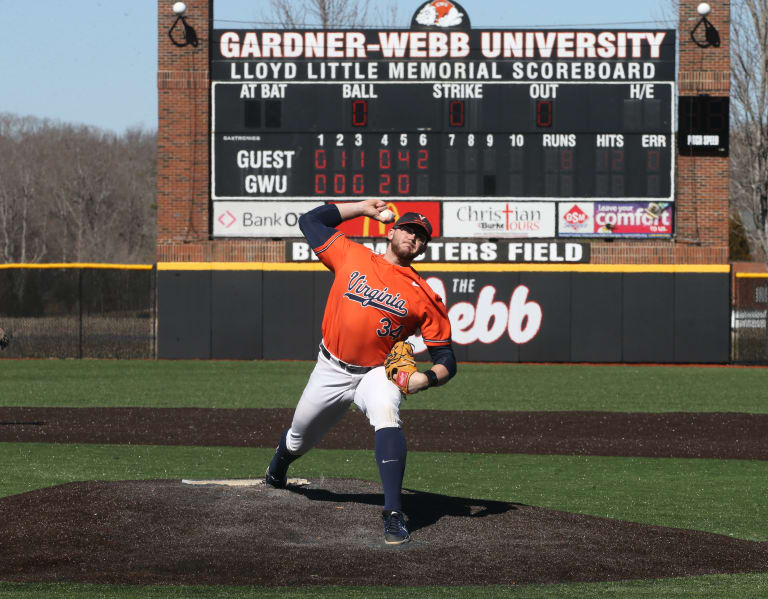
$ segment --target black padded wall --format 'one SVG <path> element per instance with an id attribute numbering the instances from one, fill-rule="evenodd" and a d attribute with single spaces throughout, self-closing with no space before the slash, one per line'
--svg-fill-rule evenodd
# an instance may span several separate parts
<path id="1" fill-rule="evenodd" d="M 420 273 L 444 295 L 454 330 L 454 348 L 459 361 L 502 362 L 548 362 L 727 363 L 730 355 L 730 302 L 728 273 L 560 272 L 503 272 L 470 271 L 424 272 Z M 325 271 L 264 270 L 210 271 L 158 271 L 158 355 L 162 358 L 278 359 L 315 359 L 321 335 L 322 318 L 333 275 Z M 428 359 L 425 351 L 418 358 Z"/>

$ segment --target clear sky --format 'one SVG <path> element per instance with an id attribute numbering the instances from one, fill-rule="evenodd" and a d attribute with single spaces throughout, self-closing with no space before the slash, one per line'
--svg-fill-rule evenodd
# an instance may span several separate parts
<path id="1" fill-rule="evenodd" d="M 0 111 L 89 125 L 120 133 L 131 127 L 154 129 L 157 125 L 156 71 L 157 67 L 157 0 L 0 0 L 0 74 Z M 469 14 L 473 27 L 589 27 L 664 28 L 669 25 L 663 20 L 671 0 L 648 0 L 637 2 L 622 0 L 548 0 L 544 2 L 513 0 L 464 0 L 461 4 Z M 246 28 L 266 19 L 268 0 L 214 0 L 214 26 L 218 28 Z M 407 27 L 415 9 L 422 3 L 418 0 L 396 0 L 400 27 Z M 170 27 L 173 22 L 172 0 L 168 0 L 168 14 L 161 17 Z M 387 5 L 388 0 L 372 1 L 372 5 Z"/>

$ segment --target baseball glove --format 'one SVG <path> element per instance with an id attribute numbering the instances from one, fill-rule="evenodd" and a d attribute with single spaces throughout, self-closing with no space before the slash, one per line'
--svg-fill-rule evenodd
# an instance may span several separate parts
<path id="1" fill-rule="evenodd" d="M 386 358 L 384 363 L 384 367 L 388 378 L 404 393 L 408 394 L 408 382 L 412 374 L 417 371 L 414 355 L 414 349 L 412 344 L 406 341 L 399 341 L 394 344 Z"/>
<path id="2" fill-rule="evenodd" d="M 0 350 L 4 350 L 9 344 L 10 340 L 4 329 L 0 328 Z"/>

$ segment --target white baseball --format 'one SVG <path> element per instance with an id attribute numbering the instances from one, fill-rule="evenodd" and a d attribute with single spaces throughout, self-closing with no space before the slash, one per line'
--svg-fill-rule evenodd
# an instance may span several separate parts
<path id="1" fill-rule="evenodd" d="M 394 220 L 395 215 L 393 211 L 389 209 L 386 209 L 379 213 L 379 218 L 381 221 L 386 223 L 391 222 Z"/>

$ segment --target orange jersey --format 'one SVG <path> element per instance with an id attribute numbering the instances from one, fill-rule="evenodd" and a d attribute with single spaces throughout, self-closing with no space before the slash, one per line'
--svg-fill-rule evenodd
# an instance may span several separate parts
<path id="1" fill-rule="evenodd" d="M 406 339 L 420 330 L 426 346 L 449 346 L 451 342 L 451 328 L 444 303 L 413 268 L 394 265 L 360 244 L 351 241 L 343 234 L 338 232 L 314 250 L 318 257 L 335 275 L 326 305 L 322 326 L 323 340 L 328 350 L 344 362 L 362 366 L 376 366 L 382 364 L 395 341 Z"/>

